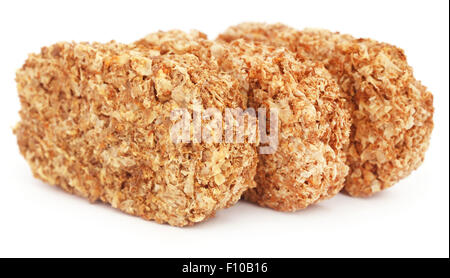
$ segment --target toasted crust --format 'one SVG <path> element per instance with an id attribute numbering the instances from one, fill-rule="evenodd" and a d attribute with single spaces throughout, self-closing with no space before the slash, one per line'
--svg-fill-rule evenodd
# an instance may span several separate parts
<path id="1" fill-rule="evenodd" d="M 295 53 L 298 60 L 302 61 L 309 60 L 322 62 L 336 80 L 351 102 L 352 124 L 352 132 L 347 155 L 350 172 L 346 181 L 345 190 L 352 196 L 367 196 L 391 186 L 401 179 L 407 176 L 421 164 L 428 146 L 433 126 L 433 97 L 420 82 L 414 78 L 412 68 L 408 65 L 403 50 L 391 45 L 368 39 L 356 39 L 349 35 L 343 35 L 325 30 L 309 29 L 299 31 L 281 24 L 244 23 L 230 28 L 218 37 L 218 41 L 231 42 L 237 39 L 243 39 L 247 41 L 255 41 L 280 47 L 286 47 Z"/>
<path id="2" fill-rule="evenodd" d="M 92 201 L 101 200 L 125 212 L 162 223 L 178 226 L 190 225 L 213 216 L 216 210 L 230 206 L 239 200 L 243 192 L 255 185 L 254 178 L 257 162 L 255 145 L 224 143 L 173 143 L 170 137 L 171 111 L 176 108 L 185 108 L 192 112 L 195 99 L 204 108 L 216 108 L 221 111 L 228 107 L 246 107 L 238 88 L 238 81 L 231 76 L 223 73 L 212 63 L 207 63 L 190 54 L 159 55 L 155 52 L 141 51 L 134 46 L 111 42 L 106 44 L 60 43 L 42 49 L 41 53 L 31 55 L 17 74 L 17 86 L 22 107 L 20 111 L 21 120 L 15 129 L 20 150 L 30 165 L 35 176 L 68 192 L 82 196 Z"/>

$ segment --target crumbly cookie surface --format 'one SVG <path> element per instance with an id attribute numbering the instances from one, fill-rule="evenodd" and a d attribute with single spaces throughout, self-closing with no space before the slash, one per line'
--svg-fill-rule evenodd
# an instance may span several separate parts
<path id="1" fill-rule="evenodd" d="M 348 169 L 345 163 L 344 149 L 348 143 L 350 128 L 350 115 L 347 108 L 348 102 L 326 69 L 321 65 L 310 61 L 303 63 L 298 62 L 288 50 L 271 47 L 264 44 L 256 44 L 239 41 L 229 44 L 204 40 L 200 33 L 185 34 L 175 31 L 152 34 L 134 44 L 141 49 L 157 50 L 166 55 L 173 53 L 191 53 L 204 60 L 213 61 L 225 72 L 235 77 L 240 81 L 240 91 L 244 98 L 248 99 L 248 106 L 256 109 L 260 107 L 279 109 L 279 143 L 276 152 L 272 154 L 260 154 L 256 178 L 257 187 L 246 192 L 245 198 L 260 205 L 284 211 L 293 211 L 333 196 L 342 189 Z M 197 43 L 185 43 L 194 41 Z"/>
<path id="2" fill-rule="evenodd" d="M 218 37 L 220 41 L 231 42 L 237 39 L 243 39 L 247 41 L 254 41 L 287 48 L 296 53 L 297 57 L 300 61 L 311 60 L 323 63 L 348 97 L 352 105 L 352 131 L 347 156 L 350 172 L 346 181 L 345 190 L 352 196 L 367 196 L 389 187 L 401 179 L 407 176 L 422 163 L 429 141 L 433 127 L 433 97 L 420 82 L 414 78 L 412 68 L 408 65 L 403 50 L 391 45 L 368 39 L 356 39 L 348 35 L 343 35 L 325 30 L 309 29 L 299 31 L 281 24 L 244 23 L 230 28 Z"/>
<path id="3" fill-rule="evenodd" d="M 277 108 L 279 120 L 278 148 L 274 154 L 260 154 L 256 178 L 257 187 L 246 192 L 245 198 L 260 205 L 284 211 L 293 211 L 304 208 L 321 200 L 331 198 L 342 189 L 348 169 L 345 163 L 344 149 L 348 143 L 350 128 L 350 116 L 345 98 L 328 72 L 322 65 L 312 62 L 299 63 L 289 51 L 268 46 L 264 44 L 249 44 L 242 41 L 231 42 L 230 57 L 224 57 L 225 64 L 229 63 L 244 73 L 245 86 L 248 90 L 249 107 Z"/>
<path id="4" fill-rule="evenodd" d="M 213 216 L 216 210 L 230 206 L 239 200 L 243 192 L 255 186 L 254 178 L 257 160 L 255 146 L 250 144 L 216 143 L 173 143 L 168 130 L 174 123 L 170 112 L 176 108 L 184 108 L 192 112 L 194 104 L 203 108 L 215 108 L 222 112 L 226 107 L 245 107 L 245 101 L 239 91 L 238 81 L 230 75 L 220 72 L 214 64 L 203 61 L 191 54 L 160 55 L 157 51 L 142 51 L 133 46 L 111 42 L 106 44 L 60 43 L 42 49 L 41 53 L 30 55 L 16 77 L 21 106 L 20 114 L 21 120 L 15 129 L 20 150 L 30 165 L 34 175 L 42 180 L 93 201 L 101 200 L 125 212 L 162 223 L 178 226 L 191 225 Z"/>

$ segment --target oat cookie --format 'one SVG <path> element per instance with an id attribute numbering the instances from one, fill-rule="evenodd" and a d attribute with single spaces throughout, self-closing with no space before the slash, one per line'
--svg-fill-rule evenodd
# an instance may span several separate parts
<path id="1" fill-rule="evenodd" d="M 345 190 L 352 196 L 367 196 L 389 187 L 418 168 L 423 161 L 433 127 L 433 96 L 421 83 L 414 78 L 412 69 L 408 64 L 403 50 L 391 45 L 368 39 L 357 39 L 351 36 L 318 29 L 307 29 L 300 31 L 281 24 L 245 23 L 231 27 L 218 37 L 219 41 L 231 42 L 237 39 L 268 44 L 289 49 L 294 52 L 300 61 L 310 60 L 323 63 L 350 100 L 352 117 L 352 131 L 347 155 L 350 172 L 346 181 Z"/>
<path id="2" fill-rule="evenodd" d="M 255 186 L 254 177 L 256 170 L 257 156 L 254 144 L 213 143 L 195 142 L 174 144 L 169 131 L 174 124 L 171 114 L 172 109 L 183 108 L 192 113 L 195 105 L 205 109 L 211 107 L 222 111 L 227 107 L 246 107 L 246 101 L 239 92 L 239 82 L 230 75 L 219 71 L 218 67 L 189 54 L 160 55 L 156 52 L 141 51 L 134 46 L 111 42 L 106 44 L 94 43 L 58 43 L 49 47 L 43 47 L 40 54 L 31 54 L 21 69 L 17 71 L 17 84 L 21 105 L 20 115 L 21 119 L 15 129 L 20 150 L 30 165 L 35 176 L 68 192 L 87 198 L 92 201 L 101 200 L 127 213 L 162 223 L 178 226 L 191 225 L 213 216 L 216 210 L 231 206 L 239 200 L 243 192 Z"/>

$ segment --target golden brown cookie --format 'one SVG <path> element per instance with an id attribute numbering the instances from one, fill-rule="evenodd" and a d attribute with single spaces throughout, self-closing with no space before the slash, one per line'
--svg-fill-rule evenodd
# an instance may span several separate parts
<path id="1" fill-rule="evenodd" d="M 175 109 L 185 109 L 192 114 L 194 107 L 203 109 L 214 108 L 222 112 L 228 107 L 246 107 L 246 101 L 240 93 L 238 81 L 230 75 L 220 71 L 214 63 L 208 63 L 188 53 L 161 56 L 155 52 L 141 51 L 133 46 L 111 42 L 106 44 L 94 43 L 60 43 L 43 48 L 40 54 L 31 54 L 21 69 L 17 71 L 17 84 L 21 105 L 20 115 L 21 119 L 15 129 L 20 150 L 30 165 L 34 175 L 46 182 L 59 186 L 68 192 L 87 198 L 92 201 L 101 200 L 125 212 L 162 223 L 178 226 L 191 225 L 213 216 L 216 210 L 230 206 L 239 200 L 243 192 L 255 186 L 254 177 L 256 171 L 257 157 L 255 144 L 247 144 L 191 142 L 174 143 L 170 133 L 175 121 L 171 113 Z"/>
<path id="2" fill-rule="evenodd" d="M 268 44 L 279 47 L 285 47 L 295 53 L 300 61 L 310 60 L 323 63 L 352 103 L 352 131 L 347 155 L 350 172 L 346 181 L 345 190 L 352 196 L 367 196 L 389 187 L 415 170 L 423 161 L 433 127 L 433 97 L 420 82 L 414 78 L 412 68 L 408 65 L 403 50 L 391 45 L 368 39 L 356 39 L 349 35 L 343 35 L 325 30 L 309 29 L 299 31 L 281 24 L 245 23 L 231 27 L 219 36 L 218 41 L 231 42 L 237 39 Z"/>
<path id="3" fill-rule="evenodd" d="M 244 87 L 248 88 L 249 106 L 254 108 L 263 107 L 277 109 L 279 121 L 278 147 L 273 154 L 259 154 L 259 163 L 256 177 L 257 187 L 246 192 L 244 198 L 261 205 L 284 211 L 293 211 L 304 208 L 319 201 L 333 197 L 343 188 L 348 169 L 345 163 L 345 148 L 349 142 L 350 124 L 350 113 L 348 112 L 346 99 L 326 69 L 320 64 L 308 61 L 301 63 L 285 49 L 275 48 L 261 44 L 249 44 L 242 41 L 231 42 L 231 55 L 223 60 L 233 65 L 231 72 L 239 65 L 240 73 L 245 72 L 244 76 L 247 83 Z"/>

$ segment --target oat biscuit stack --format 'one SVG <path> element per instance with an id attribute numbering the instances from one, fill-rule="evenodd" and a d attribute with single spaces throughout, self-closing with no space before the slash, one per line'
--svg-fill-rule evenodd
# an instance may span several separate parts
<path id="1" fill-rule="evenodd" d="M 174 226 L 190 225 L 212 217 L 217 210 L 234 204 L 242 197 L 263 206 L 285 211 L 294 211 L 334 196 L 343 188 L 353 196 L 367 196 L 390 186 L 418 167 L 423 160 L 433 126 L 433 97 L 413 76 L 402 50 L 390 45 L 321 30 L 298 31 L 280 24 L 273 25 L 246 23 L 230 28 L 216 40 L 208 40 L 205 34 L 197 31 L 186 33 L 181 31 L 155 32 L 131 44 L 109 43 L 59 43 L 42 49 L 40 54 L 31 54 L 17 74 L 16 79 L 21 105 L 21 120 L 14 129 L 20 150 L 37 178 L 92 201 L 101 200 L 127 213 Z M 213 108 L 223 114 L 228 108 L 256 111 L 261 108 L 277 110 L 275 147 L 272 153 L 261 153 L 259 140 L 239 142 L 174 141 L 172 129 L 178 123 L 173 111 L 188 111 L 187 134 L 190 139 L 198 132 L 193 119 L 195 112 Z M 261 124 L 260 114 L 250 115 L 246 120 Z M 221 139 L 226 135 L 202 128 L 201 135 L 210 132 Z M 269 118 L 263 120 L 271 130 Z M 208 119 L 202 117 L 202 124 L 208 123 Z"/>

